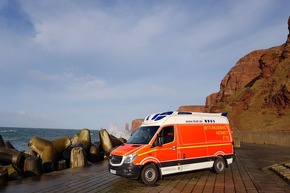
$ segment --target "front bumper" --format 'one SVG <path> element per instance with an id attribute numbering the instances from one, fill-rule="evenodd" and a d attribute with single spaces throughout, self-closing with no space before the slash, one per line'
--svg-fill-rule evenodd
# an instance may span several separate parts
<path id="1" fill-rule="evenodd" d="M 120 166 L 112 166 L 109 162 L 109 167 L 108 169 L 110 173 L 127 178 L 132 179 L 138 179 L 141 171 L 141 165 L 128 164 L 124 164 Z"/>

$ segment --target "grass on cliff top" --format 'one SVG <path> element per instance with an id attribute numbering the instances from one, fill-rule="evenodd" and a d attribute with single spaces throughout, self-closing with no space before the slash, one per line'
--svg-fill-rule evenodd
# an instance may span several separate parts
<path id="1" fill-rule="evenodd" d="M 236 128 L 239 130 L 262 131 L 261 130 L 265 131 L 268 130 L 275 130 L 279 131 L 284 130 L 290 130 L 289 119 L 290 121 L 290 113 L 288 112 L 287 112 L 281 116 L 280 114 L 280 117 L 276 111 L 275 113 L 275 109 L 270 110 L 268 108 L 267 110 L 255 111 L 249 111 L 240 115 L 236 115 L 238 116 L 239 124 L 240 128 Z"/>
<path id="2" fill-rule="evenodd" d="M 252 97 L 248 99 L 247 109 L 241 112 L 237 112 L 232 109 L 229 113 L 232 114 L 234 120 L 236 120 L 237 124 L 240 128 L 236 128 L 239 130 L 249 130 L 253 131 L 253 130 L 257 131 L 264 130 L 290 130 L 290 111 L 284 110 L 279 110 L 273 107 L 269 107 L 265 106 L 265 99 L 269 93 L 263 91 L 258 89 L 252 88 L 254 93 Z M 259 85 L 261 89 L 264 86 Z"/>

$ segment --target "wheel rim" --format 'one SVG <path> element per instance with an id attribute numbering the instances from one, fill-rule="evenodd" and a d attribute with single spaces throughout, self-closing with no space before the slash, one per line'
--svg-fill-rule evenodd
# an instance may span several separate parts
<path id="1" fill-rule="evenodd" d="M 145 177 L 147 181 L 153 181 L 155 179 L 156 175 L 155 171 L 153 170 L 155 169 L 150 168 L 148 169 L 147 169 L 145 173 Z"/>
<path id="2" fill-rule="evenodd" d="M 224 170 L 224 166 L 223 162 L 219 161 L 217 164 L 217 168 L 219 171 L 223 171 Z"/>

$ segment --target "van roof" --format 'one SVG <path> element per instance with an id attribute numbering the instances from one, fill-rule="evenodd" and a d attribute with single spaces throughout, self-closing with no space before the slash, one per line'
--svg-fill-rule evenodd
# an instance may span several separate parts
<path id="1" fill-rule="evenodd" d="M 166 111 L 166 112 L 151 114 L 147 116 L 146 117 L 143 122 L 142 125 L 152 125 L 173 124 L 179 124 L 177 123 L 183 124 L 181 123 L 188 124 L 194 124 L 215 123 L 227 123 L 228 125 L 227 113 L 211 113 L 191 112 L 170 111 Z"/>

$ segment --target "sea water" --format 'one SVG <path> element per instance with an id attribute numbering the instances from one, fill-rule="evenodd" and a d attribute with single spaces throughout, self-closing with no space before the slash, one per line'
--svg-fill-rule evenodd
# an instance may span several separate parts
<path id="1" fill-rule="evenodd" d="M 39 137 L 51 141 L 57 139 L 61 137 L 67 136 L 71 139 L 74 135 L 80 132 L 82 130 L 66 129 L 56 129 L 34 128 L 27 128 L 7 127 L 0 127 L 0 135 L 2 136 L 3 140 L 8 141 L 19 151 L 29 150 L 30 149 L 28 145 L 28 143 L 32 137 Z M 128 131 L 123 130 L 119 129 L 113 127 L 113 128 L 108 129 L 108 133 L 112 134 L 118 138 L 122 137 L 123 138 L 128 139 L 130 135 Z M 90 130 L 91 138 L 91 142 L 93 143 L 99 141 L 100 141 L 99 136 L 99 130 Z"/>

